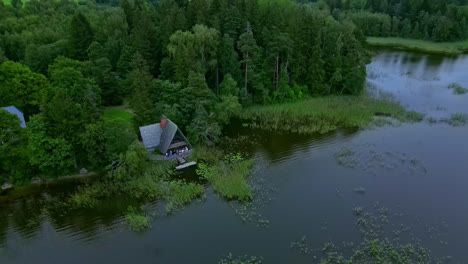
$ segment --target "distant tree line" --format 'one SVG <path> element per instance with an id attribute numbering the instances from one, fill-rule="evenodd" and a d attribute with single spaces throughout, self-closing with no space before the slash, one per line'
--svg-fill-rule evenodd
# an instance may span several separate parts
<path id="1" fill-rule="evenodd" d="M 9 5 L 0 4 L 0 106 L 14 105 L 24 111 L 29 126 L 24 130 L 17 129 L 18 122 L 12 121 L 0 128 L 5 143 L 0 148 L 0 174 L 9 176 L 11 181 L 21 182 L 35 175 L 61 175 L 82 167 L 103 168 L 119 157 L 136 137 L 136 127 L 158 121 L 160 115 L 165 114 L 180 126 L 195 143 L 214 144 L 220 137 L 222 127 L 246 105 L 294 101 L 309 95 L 358 94 L 364 89 L 365 66 L 369 60 L 362 31 L 350 21 L 333 17 L 329 7 L 323 3 L 299 3 L 287 0 L 166 0 L 155 2 L 123 0 L 119 3 L 85 1 L 76 3 L 70 0 L 34 0 L 24 3 L 18 0 Z M 133 124 L 105 121 L 102 114 L 106 106 L 120 105 L 126 103 L 134 114 Z M 9 114 L 0 112 L 2 120 Z"/>
<path id="2" fill-rule="evenodd" d="M 363 31 L 366 36 L 397 37 L 423 39 L 440 42 L 446 41 L 463 40 L 468 39 L 468 0 L 323 0 L 328 5 L 329 5 L 335 18 L 340 19 L 349 18 Z"/>

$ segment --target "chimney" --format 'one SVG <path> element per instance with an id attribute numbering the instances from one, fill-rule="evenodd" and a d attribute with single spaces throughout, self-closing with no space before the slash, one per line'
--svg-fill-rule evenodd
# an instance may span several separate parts
<path id="1" fill-rule="evenodd" d="M 161 128 L 162 128 L 164 129 L 166 125 L 167 121 L 167 119 L 163 114 L 160 119 L 160 124 Z"/>

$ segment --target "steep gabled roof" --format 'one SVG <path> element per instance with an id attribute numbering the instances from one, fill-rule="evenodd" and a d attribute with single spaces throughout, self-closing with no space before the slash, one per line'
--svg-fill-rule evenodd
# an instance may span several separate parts
<path id="1" fill-rule="evenodd" d="M 160 141 L 159 148 L 162 153 L 166 153 L 178 129 L 177 125 L 171 121 L 172 120 L 167 119 L 166 124 L 163 130 Z"/>
<path id="2" fill-rule="evenodd" d="M 143 145 L 148 149 L 149 148 L 156 148 L 160 143 L 161 136 L 163 132 L 161 128 L 160 123 L 156 123 L 158 124 L 154 124 L 140 127 L 140 133 L 143 141 Z"/>
<path id="3" fill-rule="evenodd" d="M 10 106 L 6 107 L 2 107 L 1 109 L 3 109 L 7 111 L 12 114 L 17 115 L 21 122 L 20 126 L 23 128 L 27 127 L 26 126 L 26 124 L 25 120 L 24 115 L 19 109 L 14 106 Z"/>

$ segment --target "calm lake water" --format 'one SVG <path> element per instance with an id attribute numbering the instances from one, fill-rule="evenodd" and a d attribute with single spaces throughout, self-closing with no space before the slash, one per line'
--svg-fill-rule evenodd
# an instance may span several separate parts
<path id="1" fill-rule="evenodd" d="M 87 180 L 76 180 L 17 189 L 7 196 L 0 197 L 0 263 L 171 263 L 216 263 L 228 254 L 262 256 L 265 263 L 316 263 L 319 253 L 303 254 L 289 245 L 305 236 L 310 249 L 321 248 L 326 242 L 332 242 L 347 253 L 352 242 L 359 243 L 361 238 L 353 211 L 354 207 L 363 207 L 365 211 L 378 212 L 383 208 L 389 209 L 389 222 L 384 235 L 400 237 L 402 242 L 414 242 L 416 238 L 437 257 L 451 256 L 451 263 L 468 263 L 466 251 L 468 244 L 468 127 L 452 127 L 444 123 L 433 124 L 425 121 L 415 124 L 390 125 L 361 131 L 343 131 L 321 136 L 278 135 L 245 129 L 231 130 L 232 136 L 248 136 L 253 142 L 244 147 L 255 157 L 255 164 L 251 178 L 257 196 L 249 207 L 221 199 L 207 186 L 206 197 L 169 216 L 164 215 L 164 204 L 156 202 L 146 206 L 148 212 L 155 215 L 151 229 L 142 233 L 129 232 L 122 213 L 133 201 L 109 201 L 97 209 L 76 211 L 72 213 L 50 212 L 45 210 L 48 200 L 62 197 Z M 468 95 L 455 95 L 446 87 L 455 82 L 468 88 L 468 56 L 449 58 L 397 51 L 379 50 L 368 67 L 368 87 L 373 94 L 393 97 L 407 107 L 436 118 L 448 117 L 454 113 L 468 113 Z M 340 166 L 335 157 L 341 150 L 351 150 L 354 154 Z"/>

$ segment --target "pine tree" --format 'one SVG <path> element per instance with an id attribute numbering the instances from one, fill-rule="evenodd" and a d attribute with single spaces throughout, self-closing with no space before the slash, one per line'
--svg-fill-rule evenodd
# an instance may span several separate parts
<path id="1" fill-rule="evenodd" d="M 147 63 L 139 53 L 136 53 L 132 61 L 132 66 L 133 70 L 129 73 L 129 77 L 128 77 L 132 94 L 130 106 L 133 111 L 135 115 L 133 119 L 135 125 L 140 126 L 147 125 L 155 122 L 159 119 L 156 115 L 153 103 L 150 98 L 149 92 L 152 79 L 151 75 L 149 72 Z"/>
<path id="2" fill-rule="evenodd" d="M 238 47 L 240 51 L 241 51 L 243 55 L 244 73 L 244 88 L 247 90 L 248 81 L 251 64 L 253 58 L 256 54 L 257 48 L 258 48 L 250 26 L 248 26 L 246 32 L 241 35 L 238 42 Z"/>
<path id="3" fill-rule="evenodd" d="M 226 34 L 223 37 L 221 44 L 219 58 L 219 62 L 221 74 L 224 76 L 229 73 L 236 82 L 242 82 L 242 75 L 240 67 L 239 57 L 237 53 L 234 48 L 234 40 Z"/>
<path id="4" fill-rule="evenodd" d="M 69 40 L 70 42 L 71 54 L 74 59 L 81 60 L 86 60 L 88 56 L 87 51 L 94 39 L 94 34 L 88 21 L 84 15 L 79 12 L 73 16 L 71 21 L 70 28 L 70 36 Z"/>

